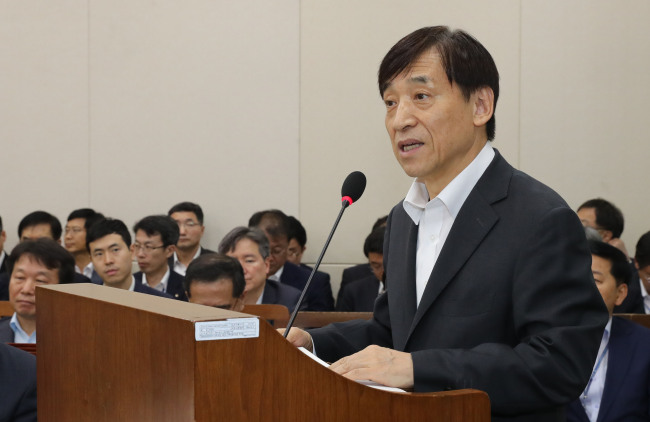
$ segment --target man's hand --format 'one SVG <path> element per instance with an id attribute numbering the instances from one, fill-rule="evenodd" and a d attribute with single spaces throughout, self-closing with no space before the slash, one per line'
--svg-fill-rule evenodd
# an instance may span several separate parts
<path id="1" fill-rule="evenodd" d="M 330 369 L 352 380 L 370 380 L 387 386 L 401 388 L 410 388 L 414 386 L 413 371 L 413 362 L 410 354 L 382 347 L 372 345 L 359 352 L 341 359 L 330 366 Z"/>
<path id="2" fill-rule="evenodd" d="M 289 333 L 286 338 L 291 344 L 297 347 L 303 347 L 313 353 L 313 345 L 311 336 L 305 331 L 298 328 L 291 328 Z M 277 330 L 280 334 L 284 335 L 286 329 L 279 329 Z"/>

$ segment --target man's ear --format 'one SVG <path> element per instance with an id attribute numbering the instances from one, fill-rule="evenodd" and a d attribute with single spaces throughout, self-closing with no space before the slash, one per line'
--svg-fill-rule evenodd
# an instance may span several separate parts
<path id="1" fill-rule="evenodd" d="M 487 86 L 483 86 L 475 91 L 472 95 L 472 97 L 474 104 L 474 125 L 478 127 L 486 125 L 493 115 L 494 111 L 494 94 L 492 89 Z"/>
<path id="2" fill-rule="evenodd" d="M 175 245 L 168 245 L 165 250 L 165 252 L 166 258 L 170 258 L 172 256 L 176 249 Z"/>
<path id="3" fill-rule="evenodd" d="M 616 297 L 615 305 L 617 306 L 621 305 L 624 300 L 627 296 L 628 292 L 628 287 L 626 283 L 621 283 L 617 288 L 617 299 Z"/>

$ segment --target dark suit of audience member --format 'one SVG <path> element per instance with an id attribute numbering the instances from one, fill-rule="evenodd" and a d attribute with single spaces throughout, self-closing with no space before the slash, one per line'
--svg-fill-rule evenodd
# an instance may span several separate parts
<path id="1" fill-rule="evenodd" d="M 170 295 L 166 293 L 159 291 L 136 281 L 134 288 L 134 292 L 143 293 L 147 294 L 166 298 L 173 299 L 174 298 Z"/>
<path id="2" fill-rule="evenodd" d="M 341 312 L 372 312 L 374 307 L 375 300 L 377 299 L 379 293 L 380 281 L 373 275 L 358 280 L 354 280 L 347 285 L 342 295 L 340 295 L 336 305 L 336 311 Z"/>
<path id="3" fill-rule="evenodd" d="M 316 273 L 313 278 L 309 289 L 306 294 L 305 299 L 307 303 L 306 311 L 334 311 L 334 301 L 328 274 L 322 276 Z M 281 283 L 295 288 L 302 292 L 312 271 L 300 267 L 292 263 L 287 261 L 284 265 L 280 280 Z"/>
<path id="4" fill-rule="evenodd" d="M 0 422 L 29 422 L 37 420 L 37 405 L 36 358 L 31 354 L 4 344 L 0 344 Z"/>
<path id="5" fill-rule="evenodd" d="M 181 275 L 171 270 L 169 274 L 169 278 L 167 282 L 166 294 L 175 299 L 183 301 L 188 301 L 186 294 L 184 290 L 183 283 L 184 277 Z M 133 274 L 136 284 L 144 285 L 142 281 L 142 274 L 144 274 L 140 271 Z"/>
<path id="6" fill-rule="evenodd" d="M 264 288 L 264 292 L 262 296 L 262 304 L 277 304 L 285 306 L 288 308 L 290 313 L 293 312 L 301 294 L 301 291 L 290 286 L 284 285 L 274 280 L 267 280 Z"/>
<path id="7" fill-rule="evenodd" d="M 199 256 L 206 254 L 216 253 L 216 252 L 205 248 L 201 246 L 200 249 Z M 173 255 L 168 258 L 168 263 L 170 270 L 170 271 L 174 272 L 174 255 Z"/>
<path id="8" fill-rule="evenodd" d="M 339 289 L 337 296 L 337 304 L 339 300 L 340 301 L 344 290 L 350 282 L 364 278 L 373 275 L 372 269 L 368 263 L 365 263 L 352 266 L 343 270 L 342 275 L 341 281 Z"/>
<path id="9" fill-rule="evenodd" d="M 597 422 L 611 422 L 618 421 L 623 422 L 646 421 L 650 420 L 650 330 L 630 321 L 617 317 L 613 317 L 609 342 L 608 363 L 604 387 L 597 418 Z M 590 422 L 579 399 L 576 399 L 567 406 L 567 422 Z"/>
<path id="10" fill-rule="evenodd" d="M 8 257 L 8 255 L 6 255 L 5 258 L 0 265 L 0 274 L 2 274 L 7 272 L 7 266 L 6 262 Z"/>
<path id="11" fill-rule="evenodd" d="M 9 324 L 10 324 L 11 317 L 7 316 L 0 319 L 0 343 L 14 343 L 14 333 Z"/>

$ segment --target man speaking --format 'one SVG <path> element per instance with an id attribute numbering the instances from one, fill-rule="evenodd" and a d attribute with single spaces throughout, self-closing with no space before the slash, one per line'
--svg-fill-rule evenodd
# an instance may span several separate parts
<path id="1" fill-rule="evenodd" d="M 378 77 L 379 90 L 386 107 L 385 122 L 396 158 L 408 176 L 415 178 L 406 198 L 392 209 L 385 232 L 384 262 L 387 292 L 376 299 L 373 320 L 342 323 L 307 332 L 293 328 L 288 337 L 293 344 L 313 348 L 319 357 L 334 363 L 330 368 L 351 379 L 365 379 L 422 392 L 469 388 L 487 391 L 491 401 L 493 420 L 564 421 L 564 405 L 580 395 L 589 379 L 609 313 L 592 281 L 590 253 L 580 221 L 560 196 L 546 186 L 510 166 L 489 143 L 495 136 L 494 112 L 499 93 L 498 72 L 490 53 L 469 34 L 439 26 L 419 29 L 399 41 L 382 60 Z"/>

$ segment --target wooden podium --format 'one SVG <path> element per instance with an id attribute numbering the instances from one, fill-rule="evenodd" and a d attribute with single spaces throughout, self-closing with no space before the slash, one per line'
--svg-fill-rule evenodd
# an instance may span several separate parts
<path id="1" fill-rule="evenodd" d="M 37 329 L 38 335 L 38 416 L 40 422 L 59 421 L 157 421 L 360 421 L 490 421 L 490 409 L 487 395 L 475 389 L 425 394 L 385 392 L 350 381 L 315 362 L 291 345 L 264 321 L 249 315 L 91 284 L 71 284 L 38 287 L 36 292 L 38 303 Z M 201 327 L 200 335 L 233 336 L 237 328 L 259 326 L 258 337 L 199 340 L 195 338 L 195 327 Z M 213 324 L 233 324 L 229 330 L 213 330 Z"/>

